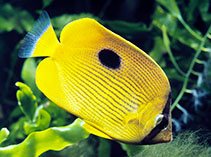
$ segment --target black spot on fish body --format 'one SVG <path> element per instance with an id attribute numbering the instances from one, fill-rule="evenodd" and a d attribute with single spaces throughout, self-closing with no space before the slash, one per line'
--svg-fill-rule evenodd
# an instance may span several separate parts
<path id="1" fill-rule="evenodd" d="M 109 68 L 116 69 L 120 67 L 121 60 L 120 56 L 115 53 L 114 51 L 108 49 L 104 49 L 100 51 L 98 55 L 100 62 L 105 66 Z"/>

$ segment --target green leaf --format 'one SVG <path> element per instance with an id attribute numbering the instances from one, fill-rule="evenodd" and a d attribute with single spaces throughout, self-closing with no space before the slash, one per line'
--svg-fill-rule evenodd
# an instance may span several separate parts
<path id="1" fill-rule="evenodd" d="M 8 120 L 12 120 L 13 118 L 17 118 L 21 116 L 22 116 L 23 113 L 22 112 L 19 106 L 16 107 L 16 108 L 12 110 L 8 118 Z"/>
<path id="2" fill-rule="evenodd" d="M 158 6 L 155 11 L 154 16 L 152 23 L 152 24 L 158 28 L 162 31 L 162 27 L 165 26 L 167 31 L 171 37 L 177 40 L 183 44 L 184 44 L 196 50 L 199 48 L 200 42 L 200 41 L 193 37 L 187 30 L 183 28 L 180 28 L 177 26 L 178 24 L 177 18 L 172 15 L 166 12 L 159 6 Z"/>
<path id="3" fill-rule="evenodd" d="M 187 12 L 185 16 L 187 18 L 188 22 L 193 22 L 191 21 L 195 20 L 195 16 L 192 15 L 196 15 L 194 13 L 198 12 L 196 11 L 198 10 L 196 10 L 201 2 L 200 0 L 191 0 L 188 5 Z"/>
<path id="4" fill-rule="evenodd" d="M 6 128 L 2 128 L 0 131 L 0 144 L 6 140 L 9 134 L 9 130 Z"/>
<path id="5" fill-rule="evenodd" d="M 178 18 L 181 18 L 181 14 L 176 2 L 174 1 L 176 0 L 157 0 L 157 2 L 164 6 L 166 8 L 167 8 L 170 13 Z"/>
<path id="6" fill-rule="evenodd" d="M 169 55 L 170 59 L 173 64 L 175 68 L 181 75 L 185 76 L 185 74 L 180 68 L 175 59 L 175 57 L 174 57 L 170 47 L 170 41 L 168 37 L 166 28 L 163 24 L 162 29 L 163 37 L 163 41 Z"/>
<path id="7" fill-rule="evenodd" d="M 191 34 L 186 31 L 186 29 L 177 29 L 175 34 L 172 37 L 176 39 L 185 45 L 186 45 L 191 48 L 195 50 L 196 50 L 198 49 L 200 45 L 200 41 L 195 38 L 193 38 Z"/>
<path id="8" fill-rule="evenodd" d="M 20 33 L 22 33 L 28 31 L 32 28 L 31 27 L 34 21 L 32 16 L 26 11 L 15 8 L 8 3 L 7 3 L 3 5 L 0 5 L 0 33 L 4 32 L 8 32 L 14 30 L 15 30 Z"/>
<path id="9" fill-rule="evenodd" d="M 198 6 L 202 19 L 209 24 L 211 23 L 211 15 L 209 11 L 209 9 L 211 6 L 210 0 L 202 0 L 204 1 L 200 1 L 199 6 Z"/>
<path id="10" fill-rule="evenodd" d="M 139 153 L 144 150 L 145 147 L 149 147 L 148 146 L 138 145 L 133 145 L 121 143 L 120 144 L 123 150 L 125 150 L 128 156 L 131 157 Z"/>
<path id="11" fill-rule="evenodd" d="M 27 135 L 31 133 L 32 132 L 36 131 L 40 131 L 48 128 L 50 124 L 51 118 L 51 117 L 47 111 L 46 111 L 42 108 L 38 108 L 36 112 L 35 118 L 34 119 L 36 120 L 32 121 L 28 121 L 24 123 L 24 126 L 25 134 L 27 134 Z"/>
<path id="12" fill-rule="evenodd" d="M 210 0 L 202 0 L 204 1 L 199 1 L 201 2 L 197 4 L 199 4 L 199 9 L 201 13 L 208 13 L 210 5 L 211 5 L 210 2 Z"/>
<path id="13" fill-rule="evenodd" d="M 197 39 L 201 41 L 202 41 L 202 37 L 200 32 L 197 32 L 192 29 L 185 21 L 182 16 L 176 2 L 174 1 L 176 0 L 157 0 L 157 2 L 164 6 L 173 16 L 177 17 L 177 18 L 189 33 Z"/>
<path id="14" fill-rule="evenodd" d="M 43 5 L 43 9 L 44 8 L 50 5 L 53 1 L 54 0 L 42 0 Z"/>
<path id="15" fill-rule="evenodd" d="M 33 94 L 30 88 L 25 84 L 20 82 L 16 82 L 16 86 L 17 86 L 21 89 L 19 90 L 18 90 L 16 94 L 18 102 L 18 104 L 20 107 L 22 111 L 25 115 L 30 121 L 34 121 L 33 120 L 37 106 L 36 98 Z"/>
<path id="16" fill-rule="evenodd" d="M 176 70 L 175 68 L 166 68 L 165 71 L 166 75 L 167 73 L 168 79 L 172 80 L 170 79 L 174 80 L 177 80 L 183 82 L 184 81 L 184 77 L 179 74 Z"/>
<path id="17" fill-rule="evenodd" d="M 7 31 L 6 32 L 13 30 L 11 29 L 14 29 L 14 27 L 12 23 L 13 22 L 7 22 L 9 21 L 5 18 L 4 17 L 0 17 L 0 33 Z"/>
<path id="18" fill-rule="evenodd" d="M 21 77 L 26 84 L 30 87 L 36 97 L 37 97 L 38 101 L 40 101 L 41 93 L 39 89 L 37 87 L 35 83 L 35 76 L 37 64 L 34 58 L 30 58 L 26 59 L 23 65 L 21 73 Z"/>
<path id="19" fill-rule="evenodd" d="M 166 63 L 164 59 L 163 58 L 164 52 L 165 54 L 167 50 L 166 49 L 163 43 L 163 41 L 161 37 L 157 36 L 158 37 L 154 37 L 154 46 L 150 53 L 149 54 L 161 67 L 165 67 L 166 65 Z"/>
<path id="20" fill-rule="evenodd" d="M 101 157 L 110 157 L 111 155 L 111 148 L 110 141 L 106 139 L 102 138 L 99 138 L 99 143 L 100 141 L 98 149 L 98 156 Z"/>
<path id="21" fill-rule="evenodd" d="M 69 117 L 70 117 L 71 119 L 72 115 L 68 113 L 68 112 L 61 108 L 57 106 L 57 105 L 50 101 L 49 101 L 47 102 L 46 102 L 44 106 L 45 106 L 45 110 L 51 115 L 51 124 L 54 126 L 60 126 L 67 125 L 67 121 L 70 121 L 66 119 Z"/>
<path id="22" fill-rule="evenodd" d="M 152 24 L 159 28 L 161 31 L 162 26 L 164 25 L 167 29 L 169 33 L 173 36 L 175 33 L 177 29 L 177 22 L 178 24 L 177 18 L 172 15 L 168 13 L 163 9 L 159 6 L 157 6 L 153 16 L 153 19 Z"/>
<path id="23" fill-rule="evenodd" d="M 7 147 L 0 147 L 0 156 L 3 157 L 14 157 L 18 156 L 31 157 L 36 157 L 49 150 L 54 150 L 58 151 L 63 149 L 64 148 L 80 141 L 87 138 L 89 134 L 82 126 L 84 122 L 80 119 L 77 119 L 71 124 L 67 126 L 63 127 L 56 127 L 50 128 L 46 130 L 38 132 L 34 132 L 29 135 L 22 143 L 15 145 L 11 145 Z"/>
<path id="24" fill-rule="evenodd" d="M 7 140 L 5 142 L 7 145 L 12 143 L 16 143 L 19 140 L 23 140 L 25 137 L 25 135 L 23 127 L 26 120 L 27 120 L 26 117 L 20 117 L 17 121 L 12 123 L 9 128 L 10 132 L 10 133 Z"/>
<path id="25" fill-rule="evenodd" d="M 147 28 L 147 26 L 143 23 L 140 22 L 134 23 L 124 21 L 116 20 L 108 21 L 109 20 L 105 21 L 102 21 L 102 24 L 106 25 L 114 31 L 118 33 L 120 33 L 126 35 L 136 35 L 137 33 L 144 32 L 148 32 L 152 29 L 151 28 Z"/>

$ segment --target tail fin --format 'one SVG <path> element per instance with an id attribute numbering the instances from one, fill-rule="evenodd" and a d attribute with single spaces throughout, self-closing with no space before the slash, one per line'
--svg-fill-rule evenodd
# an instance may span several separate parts
<path id="1" fill-rule="evenodd" d="M 58 40 L 51 24 L 50 19 L 47 12 L 45 10 L 40 16 L 33 27 L 31 31 L 27 33 L 21 46 L 20 49 L 18 56 L 21 58 L 36 57 L 42 57 L 51 56 L 52 54 L 58 46 L 59 45 L 59 41 Z"/>

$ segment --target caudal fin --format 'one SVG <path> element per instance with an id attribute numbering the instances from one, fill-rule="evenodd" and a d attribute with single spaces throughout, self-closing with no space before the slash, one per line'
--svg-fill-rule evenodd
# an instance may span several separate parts
<path id="1" fill-rule="evenodd" d="M 31 31 L 27 33 L 21 46 L 19 51 L 18 55 L 20 58 L 37 57 L 42 57 L 51 56 L 59 44 L 59 42 L 51 24 L 50 19 L 47 12 L 45 10 L 40 16 L 34 25 Z"/>

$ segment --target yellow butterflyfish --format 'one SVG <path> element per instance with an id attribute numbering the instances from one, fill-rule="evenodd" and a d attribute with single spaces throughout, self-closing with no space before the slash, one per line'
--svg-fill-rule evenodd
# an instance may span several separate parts
<path id="1" fill-rule="evenodd" d="M 95 20 L 88 18 L 84 18 L 71 22 L 64 27 L 60 35 L 60 40 L 58 40 L 51 24 L 48 14 L 44 11 L 40 16 L 32 29 L 26 36 L 20 49 L 19 56 L 23 58 L 32 57 L 45 57 L 39 64 L 36 71 L 36 83 L 38 87 L 49 99 L 62 108 L 84 120 L 83 126 L 88 132 L 101 137 L 131 144 L 151 144 L 167 142 L 171 141 L 172 137 L 170 108 L 171 102 L 171 91 L 169 82 L 164 72 L 154 60 L 143 51 L 128 41 L 104 27 Z"/>

